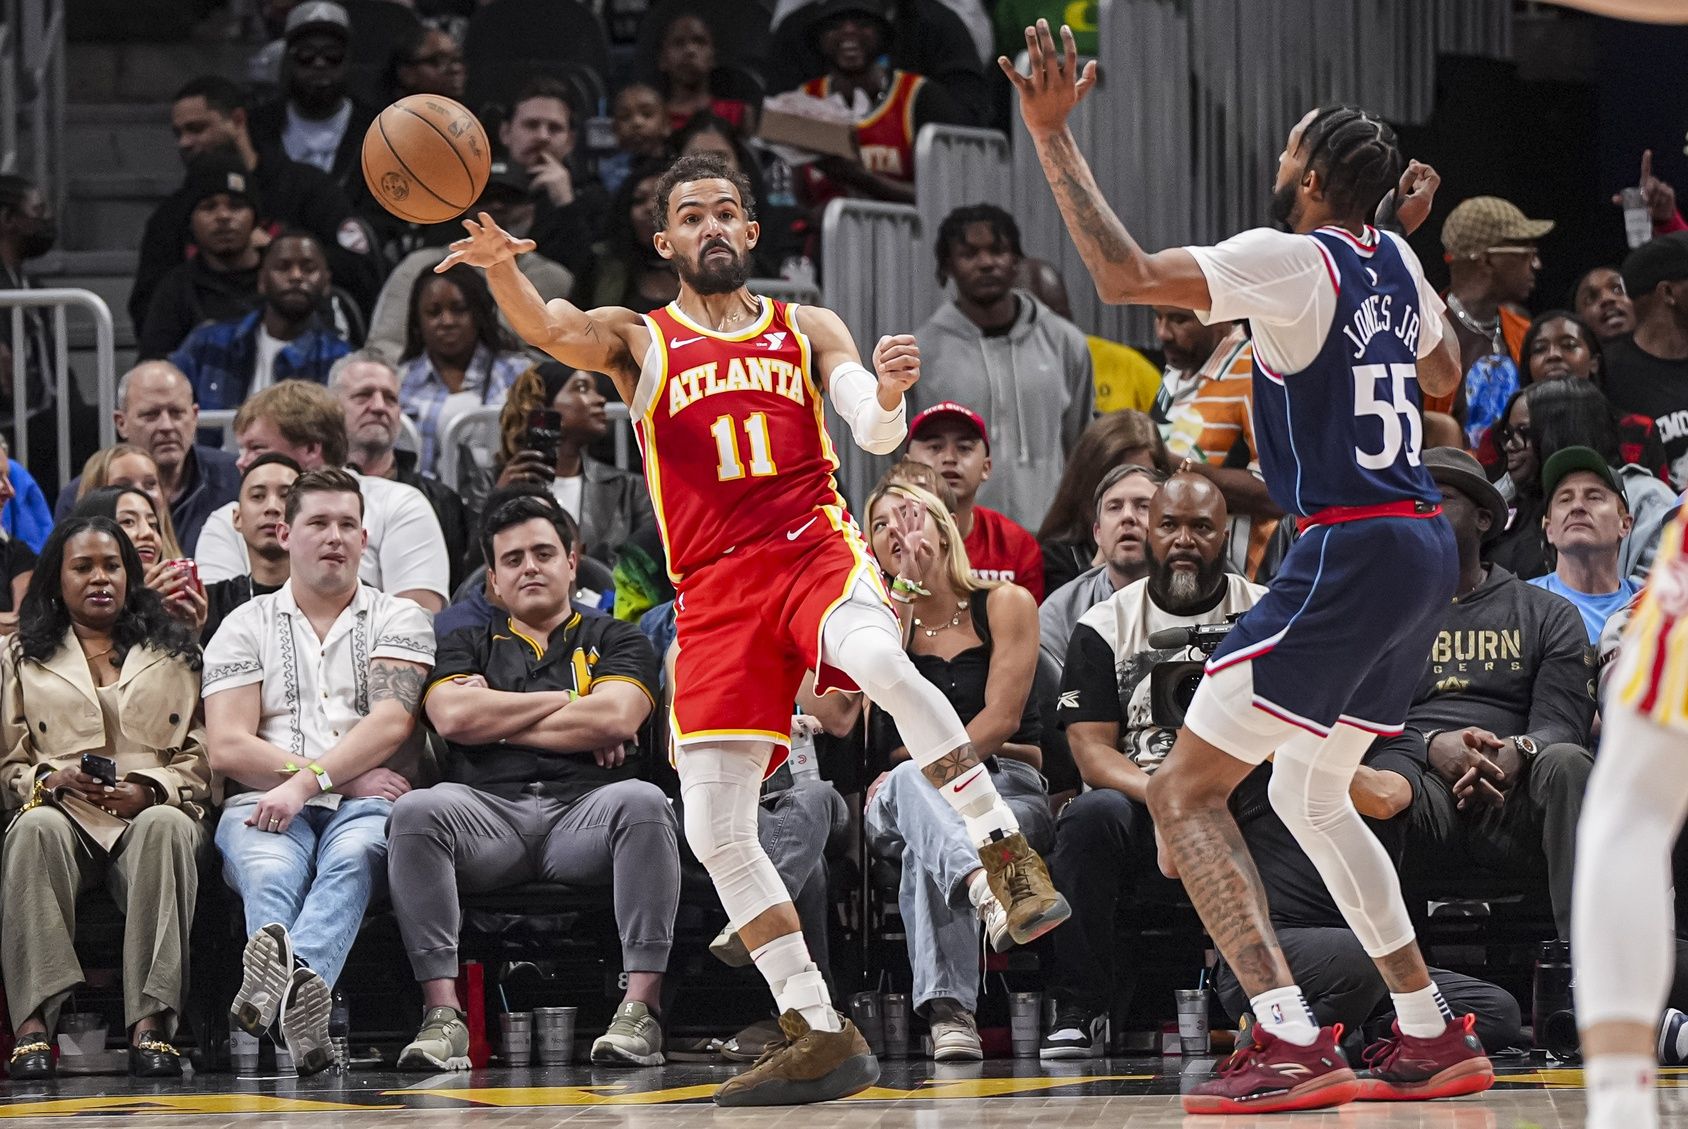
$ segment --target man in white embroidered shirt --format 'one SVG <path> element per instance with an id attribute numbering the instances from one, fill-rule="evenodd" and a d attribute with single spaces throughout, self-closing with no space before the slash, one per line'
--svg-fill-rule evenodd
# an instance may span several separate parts
<path id="1" fill-rule="evenodd" d="M 231 1008 L 231 1022 L 256 1035 L 278 1022 L 299 1075 L 313 1074 L 333 1064 L 328 1029 L 331 993 L 369 902 L 386 879 L 386 823 L 394 801 L 412 789 L 416 770 L 415 719 L 421 688 L 434 660 L 434 637 L 429 617 L 414 602 L 380 593 L 359 582 L 360 561 L 367 543 L 359 481 L 344 469 L 322 468 L 300 475 L 289 494 L 279 540 L 290 556 L 289 583 L 231 612 L 206 650 L 203 688 L 212 767 L 228 795 L 216 833 L 226 881 L 242 897 L 249 937 L 243 958 L 244 980 Z"/>

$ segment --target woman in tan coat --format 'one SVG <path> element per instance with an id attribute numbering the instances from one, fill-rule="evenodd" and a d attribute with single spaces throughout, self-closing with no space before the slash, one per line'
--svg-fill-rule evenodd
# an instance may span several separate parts
<path id="1" fill-rule="evenodd" d="M 120 526 L 105 517 L 73 517 L 57 525 L 43 549 L 20 611 L 19 630 L 0 657 L 0 783 L 8 807 L 21 808 L 7 830 L 0 861 L 6 911 L 0 915 L 0 963 L 17 1043 L 9 1068 L 13 1081 L 52 1077 L 50 1039 L 66 997 L 84 978 L 73 948 L 76 894 L 103 882 L 124 914 L 123 987 L 131 1074 L 141 1077 L 180 1076 L 180 1055 L 169 1041 L 184 1000 L 187 944 L 197 892 L 199 856 L 209 842 L 202 815 L 211 787 L 199 693 L 199 651 L 187 629 L 168 615 L 158 596 L 143 585 L 141 559 Z"/>

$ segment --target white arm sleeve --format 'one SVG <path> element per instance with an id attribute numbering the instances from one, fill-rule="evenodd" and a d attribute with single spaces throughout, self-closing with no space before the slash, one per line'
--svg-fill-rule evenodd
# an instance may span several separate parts
<path id="1" fill-rule="evenodd" d="M 881 455 L 891 453 L 901 444 L 907 433 L 906 402 L 900 402 L 894 411 L 887 412 L 877 400 L 878 380 L 858 362 L 846 361 L 834 368 L 828 378 L 830 400 L 839 414 L 850 426 L 853 438 L 860 447 L 872 454 Z"/>

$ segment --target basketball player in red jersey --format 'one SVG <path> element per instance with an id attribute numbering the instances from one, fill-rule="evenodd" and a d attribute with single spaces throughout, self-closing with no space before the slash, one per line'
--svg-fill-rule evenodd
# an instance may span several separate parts
<path id="1" fill-rule="evenodd" d="M 546 303 L 515 266 L 515 256 L 534 246 L 499 229 L 484 212 L 438 269 L 463 261 L 483 268 L 502 311 L 522 336 L 567 365 L 610 374 L 630 408 L 678 597 L 673 727 L 688 841 L 713 878 L 731 923 L 772 988 L 786 1041 L 716 1092 L 721 1105 L 798 1104 L 847 1096 L 876 1082 L 879 1068 L 860 1033 L 833 1009 L 822 977 L 807 951 L 791 899 L 758 842 L 756 817 L 761 781 L 788 756 L 790 707 L 807 670 L 816 670 L 818 689 L 860 689 L 892 715 L 914 759 L 966 824 L 1016 943 L 1024 943 L 1058 925 L 1070 912 L 993 785 L 954 709 L 909 661 L 878 570 L 833 481 L 836 459 L 825 426 L 821 397 L 828 397 L 859 445 L 876 454 L 895 450 L 907 434 L 903 394 L 919 377 L 919 352 L 912 336 L 881 338 L 870 374 L 836 313 L 761 298 L 747 290 L 748 256 L 760 233 L 747 180 L 716 157 L 700 155 L 679 160 L 658 182 L 656 249 L 675 264 L 682 285 L 678 300 L 646 316 L 621 307 L 583 311 L 558 298 Z M 929 554 L 922 517 L 909 514 L 898 531 L 904 560 Z M 910 599 L 910 586 L 899 578 L 892 598 Z"/>

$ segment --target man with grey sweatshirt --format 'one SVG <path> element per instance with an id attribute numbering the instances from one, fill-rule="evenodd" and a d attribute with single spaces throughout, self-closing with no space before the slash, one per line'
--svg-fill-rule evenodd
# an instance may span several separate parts
<path id="1" fill-rule="evenodd" d="M 1091 357 L 1083 332 L 1025 291 L 1012 287 L 1022 257 L 1019 230 L 1012 216 L 994 205 L 978 204 L 955 209 L 940 225 L 935 248 L 940 282 L 954 281 L 956 297 L 942 305 L 917 333 L 922 355 L 922 381 L 910 394 L 910 413 L 945 399 L 970 405 L 993 421 L 993 453 L 997 472 L 982 487 L 978 500 L 1028 528 L 1038 528 L 1054 495 L 1069 453 L 1093 415 L 1094 389 Z"/>

